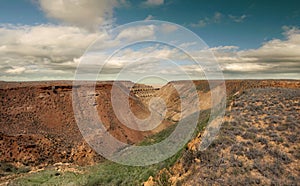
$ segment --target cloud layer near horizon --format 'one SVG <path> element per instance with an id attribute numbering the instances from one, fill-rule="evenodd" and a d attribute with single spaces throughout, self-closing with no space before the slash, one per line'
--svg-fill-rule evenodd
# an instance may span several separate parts
<path id="1" fill-rule="evenodd" d="M 114 18 L 113 14 L 114 8 L 128 4 L 125 0 L 106 0 L 100 1 L 96 0 L 84 1 L 62 0 L 63 1 L 41 0 L 37 0 L 38 4 L 47 17 L 59 21 L 59 24 L 27 25 L 16 25 L 4 24 L 0 25 L 0 80 L 4 80 L 8 81 L 17 80 L 23 81 L 28 80 L 69 79 L 73 79 L 78 63 L 88 46 L 98 38 L 101 44 L 97 50 L 108 50 L 121 44 L 124 39 L 133 42 L 139 39 L 150 39 L 156 37 L 157 32 L 171 33 L 177 30 L 176 26 L 168 25 L 162 25 L 159 29 L 154 25 L 143 26 L 131 28 L 122 31 L 118 36 L 114 38 L 103 29 L 99 29 L 100 26 L 107 25 L 112 26 Z M 284 78 L 299 79 L 300 65 L 300 30 L 296 27 L 290 27 L 284 26 L 283 31 L 284 39 L 273 39 L 263 43 L 256 49 L 240 50 L 238 46 L 222 46 L 204 49 L 199 51 L 193 49 L 194 42 L 187 42 L 174 45 L 185 50 L 189 53 L 194 54 L 200 62 L 209 62 L 218 61 L 224 73 L 225 78 Z M 131 73 L 152 72 L 158 74 L 169 74 L 170 76 L 179 77 L 177 72 L 171 69 L 165 68 L 161 68 L 159 61 L 153 59 L 152 57 L 146 58 L 150 53 L 157 58 L 176 60 L 185 60 L 186 56 L 183 55 L 176 49 L 168 47 L 156 47 L 150 46 L 139 50 L 126 49 L 126 55 L 114 58 L 105 68 L 106 78 L 110 78 L 121 69 L 125 67 L 128 60 L 143 58 L 143 64 L 147 64 L 143 70 L 141 67 L 132 68 Z M 225 16 L 217 11 L 212 18 L 206 18 L 203 23 L 199 22 L 199 26 L 213 23 L 217 23 Z M 183 70 L 196 76 L 201 70 L 197 67 L 189 64 L 181 66 Z M 150 7 L 163 5 L 165 0 L 148 0 L 141 3 L 142 6 Z M 226 17 L 236 22 L 242 22 L 247 15 L 235 16 L 230 15 Z M 206 54 L 213 52 L 215 59 Z M 103 59 L 109 57 L 108 53 Z M 68 8 L 64 8 L 67 3 Z M 150 20 L 153 16 L 148 16 Z M 177 38 L 181 40 L 185 38 Z"/>
<path id="2" fill-rule="evenodd" d="M 1 63 L 0 68 L 2 80 L 21 80 L 44 79 L 72 79 L 79 59 L 89 45 L 101 35 L 103 44 L 106 47 L 118 45 L 122 39 L 133 40 L 138 36 L 141 38 L 155 37 L 155 31 L 154 26 L 147 27 L 131 28 L 120 33 L 117 39 L 112 39 L 104 33 L 87 31 L 74 26 L 49 25 L 27 26 L 20 26 L 2 25 L 0 29 L 0 57 Z M 237 46 L 223 46 L 206 49 L 213 53 L 225 73 L 225 77 L 230 78 L 238 77 L 245 78 L 250 78 L 254 74 L 260 74 L 262 79 L 264 74 L 272 74 L 274 78 L 300 78 L 296 75 L 300 70 L 300 29 L 293 27 L 284 27 L 285 40 L 274 39 L 264 43 L 259 49 L 239 50 Z M 140 58 L 149 54 L 149 51 L 159 58 L 169 58 L 173 60 L 185 58 L 178 54 L 176 50 L 164 47 L 152 48 L 149 47 L 139 51 L 128 50 L 125 57 Z M 212 59 L 207 58 L 204 51 L 194 51 L 192 48 L 193 43 L 184 43 L 177 47 L 180 47 L 192 53 L 197 53 L 197 56 L 202 56 L 197 60 L 202 61 L 211 61 Z M 120 69 L 126 63 L 126 59 L 120 59 L 113 62 L 113 69 L 118 64 Z M 171 33 L 175 28 L 162 28 Z M 162 73 L 168 73 L 161 68 Z M 110 72 L 109 66 L 105 69 Z"/>

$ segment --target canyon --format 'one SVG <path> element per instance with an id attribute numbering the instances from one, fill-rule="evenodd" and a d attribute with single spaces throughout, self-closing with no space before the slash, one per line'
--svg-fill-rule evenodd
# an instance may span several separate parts
<path id="1" fill-rule="evenodd" d="M 10 178 L 12 169 L 20 169 L 25 166 L 31 171 L 59 163 L 67 163 L 82 166 L 93 165 L 106 160 L 93 149 L 89 145 L 83 138 L 76 122 L 74 107 L 78 107 L 80 111 L 86 118 L 90 118 L 90 122 L 94 122 L 95 118 L 86 108 L 95 109 L 106 129 L 113 137 L 127 144 L 138 144 L 144 140 L 171 127 L 184 118 L 196 112 L 199 108 L 181 111 L 181 98 L 175 87 L 180 84 L 182 94 L 190 100 L 199 99 L 200 106 L 199 110 L 209 110 L 212 106 L 211 89 L 218 90 L 218 86 L 210 87 L 207 81 L 195 79 L 194 83 L 199 97 L 194 99 L 184 81 L 178 81 L 170 82 L 159 88 L 155 88 L 150 85 L 136 84 L 129 81 L 122 81 L 118 82 L 108 81 L 98 82 L 94 84 L 90 82 L 82 82 L 82 86 L 94 86 L 93 92 L 78 92 L 84 99 L 80 107 L 72 102 L 75 90 L 80 90 L 80 85 L 74 86 L 73 82 L 69 81 L 25 82 L 0 82 L 0 162 L 1 166 L 0 173 L 0 180 L 6 180 Z M 267 95 L 272 95 L 272 88 L 277 88 L 274 92 L 274 99 L 281 88 L 295 90 L 294 97 L 288 98 L 295 101 L 291 103 L 283 103 L 284 108 L 294 106 L 297 110 L 293 115 L 299 115 L 299 94 L 300 82 L 291 80 L 225 80 L 227 107 L 234 111 L 234 106 L 250 101 L 245 99 L 232 102 L 237 95 L 250 94 L 253 101 L 255 94 L 260 97 L 264 95 L 263 91 L 252 92 L 248 90 L 268 89 Z M 150 116 L 151 112 L 150 102 L 152 98 L 158 97 L 165 101 L 166 112 L 159 126 L 151 130 L 145 131 L 135 130 L 123 124 L 116 115 L 111 97 L 113 86 L 118 105 L 128 101 L 131 111 L 136 118 L 144 119 Z M 135 125 L 134 120 L 121 110 L 119 114 L 123 115 L 125 119 Z M 203 155 L 192 156 L 193 160 L 202 157 Z M 282 97 L 286 94 L 284 89 L 279 95 Z M 153 110 L 160 110 L 154 103 Z M 226 118 L 232 113 L 227 110 Z M 295 130 L 299 132 L 299 122 Z M 249 122 L 255 119 L 248 117 Z"/>

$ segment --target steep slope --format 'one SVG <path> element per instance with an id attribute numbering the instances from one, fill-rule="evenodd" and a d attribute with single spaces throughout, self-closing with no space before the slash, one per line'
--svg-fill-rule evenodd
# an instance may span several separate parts
<path id="1" fill-rule="evenodd" d="M 29 165 L 36 165 L 44 163 L 67 162 L 73 162 L 83 164 L 88 164 L 92 163 L 100 158 L 84 141 L 75 121 L 72 103 L 72 82 L 46 82 L 36 83 L 29 82 L 27 83 L 2 83 L 0 91 L 0 136 L 0 155 L 1 153 L 0 161 L 9 162 L 17 162 Z M 130 129 L 122 124 L 115 115 L 111 104 L 110 93 L 112 86 L 112 82 L 102 82 L 97 84 L 95 94 L 85 94 L 90 98 L 95 98 L 96 102 L 93 106 L 97 108 L 99 114 L 102 118 L 103 123 L 111 134 L 118 139 L 127 143 L 134 143 L 143 139 L 145 135 L 149 135 L 149 132 L 142 132 Z M 139 117 L 145 117 L 150 113 L 147 109 L 136 96 L 132 94 L 128 101 L 131 102 L 133 112 Z M 120 100 L 128 99 L 124 92 L 121 88 L 126 90 L 127 81 L 117 91 Z"/>
<path id="2" fill-rule="evenodd" d="M 195 80 L 193 82 L 197 92 L 196 96 L 192 90 L 193 86 L 189 85 L 189 81 L 176 81 L 168 83 L 160 89 L 155 92 L 153 96 L 159 97 L 163 99 L 166 104 L 167 110 L 166 119 L 174 123 L 187 116 L 199 110 L 203 111 L 210 109 L 212 105 L 216 105 L 220 103 L 223 96 L 225 97 L 227 96 L 222 94 L 226 93 L 228 98 L 235 94 L 251 88 L 277 87 L 288 88 L 295 88 L 300 87 L 300 82 L 291 80 L 238 80 L 226 80 L 224 86 L 222 81 L 215 80 L 210 81 L 211 87 L 209 86 L 209 82 L 204 80 Z M 190 106 L 187 108 L 181 108 L 181 101 L 185 99 L 188 100 Z M 199 100 L 199 107 L 192 106 Z M 146 98 L 144 102 L 148 103 L 151 98 Z M 214 91 L 214 95 L 218 95 L 212 99 L 212 91 Z M 161 112 L 159 108 L 154 108 L 154 110 L 158 110 Z M 179 91 L 181 95 L 177 92 Z M 223 90 L 224 87 L 225 92 Z M 188 109 L 193 108 L 195 109 Z"/>
<path id="3" fill-rule="evenodd" d="M 188 144 L 188 150 L 176 165 L 167 171 L 170 183 L 197 184 L 203 184 L 248 183 L 251 176 L 260 181 L 256 182 L 267 184 L 272 183 L 272 175 L 276 179 L 274 183 L 279 182 L 280 174 L 292 176 L 281 183 L 292 183 L 299 178 L 299 169 L 296 169 L 299 157 L 299 140 L 297 136 L 299 132 L 299 95 L 300 81 L 276 80 L 227 80 L 226 85 L 228 104 L 235 100 L 227 109 L 226 120 L 221 130 L 219 137 L 207 151 L 199 152 L 197 146 L 201 140 L 201 133 Z M 12 164 L 21 170 L 22 166 L 34 166 L 43 167 L 60 162 L 84 165 L 100 162 L 103 158 L 87 145 L 82 137 L 75 120 L 72 104 L 72 81 L 53 82 L 0 83 L 0 178 L 17 169 L 8 164 Z M 152 142 L 152 134 L 158 133 L 160 140 L 165 138 L 172 130 L 171 126 L 181 119 L 193 113 L 199 109 L 208 111 L 211 107 L 211 93 L 206 81 L 194 81 L 197 91 L 198 96 L 192 94 L 185 81 L 169 82 L 159 90 L 151 91 L 151 95 L 147 92 L 139 92 L 137 96 L 127 88 L 134 84 L 130 82 L 121 82 L 115 90 L 117 103 L 113 110 L 111 99 L 113 82 L 98 82 L 95 91 L 89 92 L 83 91 L 79 93 L 85 98 L 79 110 L 93 124 L 94 116 L 85 108 L 94 108 L 101 118 L 108 132 L 119 140 L 129 144 L 139 143 L 146 138 Z M 149 107 L 152 112 L 160 113 L 161 106 L 155 102 L 151 104 L 152 95 L 159 97 L 166 102 L 167 112 L 160 125 L 153 130 L 143 132 L 132 129 L 122 124 L 114 109 L 119 109 L 117 113 L 134 126 L 139 126 L 127 112 L 132 111 L 135 117 L 141 119 L 148 118 L 150 114 Z M 268 162 L 275 166 L 275 160 L 281 162 L 280 157 L 289 159 L 287 164 L 282 164 L 277 172 L 272 172 L 274 167 L 266 167 Z M 184 99 L 188 100 L 189 107 L 181 111 L 181 103 Z M 120 106 L 128 100 L 130 109 L 125 111 Z M 270 158 L 267 160 L 261 158 L 260 152 L 256 152 L 254 146 L 263 151 L 262 155 Z M 253 168 L 255 162 L 264 165 L 263 169 Z M 276 87 L 291 88 L 295 90 L 281 89 L 270 89 L 265 87 Z M 254 135 L 259 135 L 259 142 L 251 139 Z M 181 97 L 174 87 L 177 85 L 180 87 Z M 211 87 L 217 92 L 221 93 L 221 89 L 217 87 Z M 194 106 L 199 95 L 199 108 Z M 234 148 L 242 148 L 241 152 L 235 152 Z M 254 177 L 252 173 L 253 169 L 257 170 Z M 262 110 L 269 108 L 268 114 Z M 222 172 L 221 168 L 228 170 L 228 172 Z M 232 179 L 232 175 L 237 176 L 237 179 Z M 269 123 L 275 121 L 270 128 Z M 265 145 L 265 139 L 270 142 Z M 280 149 L 279 153 L 273 150 Z M 222 163 L 225 158 L 226 165 Z M 251 88 L 263 88 L 253 90 Z M 296 119 L 290 119 L 292 115 Z M 225 177 L 221 177 L 221 173 L 225 175 Z M 275 132 L 278 136 L 270 133 Z M 285 125 L 286 121 L 291 123 Z M 255 156 L 249 155 L 253 152 Z M 251 170 L 247 168 L 250 164 Z M 213 100 L 218 104 L 218 100 Z M 236 144 L 234 140 L 239 140 Z M 251 173 L 249 177 L 246 173 Z M 256 160 L 257 155 L 260 159 Z M 163 131 L 165 128 L 168 132 Z"/>
<path id="4" fill-rule="evenodd" d="M 299 115 L 300 107 L 300 89 L 272 88 L 261 88 L 257 89 L 249 89 L 237 94 L 232 98 L 233 100 L 227 109 L 225 119 L 218 136 L 207 150 L 203 151 L 196 150 L 201 138 L 201 134 L 188 144 L 188 149 L 178 163 L 168 170 L 163 170 L 155 179 L 160 180 L 162 175 L 168 175 L 169 179 L 169 183 L 180 185 L 250 185 L 254 184 L 261 185 L 297 185 L 300 181 L 300 155 L 300 140 L 299 136 L 300 132 L 300 119 Z"/>

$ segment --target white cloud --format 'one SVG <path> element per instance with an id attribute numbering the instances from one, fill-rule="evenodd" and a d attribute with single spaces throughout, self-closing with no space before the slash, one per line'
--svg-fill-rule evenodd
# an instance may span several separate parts
<path id="1" fill-rule="evenodd" d="M 215 12 L 213 16 L 209 17 L 204 17 L 206 18 L 201 19 L 196 23 L 191 23 L 190 26 L 193 27 L 206 27 L 207 25 L 214 24 L 218 24 L 222 22 L 222 20 L 224 21 L 228 21 L 228 18 L 231 21 L 238 23 L 241 23 L 249 16 L 243 15 L 240 16 L 228 15 L 228 17 L 219 12 Z"/>
<path id="2" fill-rule="evenodd" d="M 217 51 L 232 50 L 236 50 L 240 48 L 236 46 L 219 46 L 217 47 L 213 47 L 209 49 L 213 51 Z"/>
<path id="3" fill-rule="evenodd" d="M 248 58 L 252 58 L 254 60 L 264 62 L 296 62 L 300 65 L 300 31 L 298 28 L 294 27 L 289 27 L 291 28 L 284 27 L 285 30 L 283 34 L 284 34 L 286 38 L 285 40 L 275 39 L 269 41 L 264 43 L 263 44 L 260 48 L 243 51 L 240 51 L 239 54 L 240 56 Z"/>
<path id="4" fill-rule="evenodd" d="M 212 21 L 216 22 L 214 23 L 219 23 L 220 22 L 223 15 L 219 12 L 215 12 L 214 17 L 213 15 Z"/>
<path id="5" fill-rule="evenodd" d="M 179 45 L 179 47 L 184 49 L 188 48 L 197 44 L 197 42 L 185 42 L 187 43 L 183 43 Z"/>
<path id="6" fill-rule="evenodd" d="M 219 12 L 215 12 L 213 16 L 211 17 L 204 17 L 206 18 L 200 19 L 197 23 L 193 23 L 189 25 L 192 27 L 204 27 L 210 24 L 220 23 L 223 16 L 223 14 Z"/>
<path id="7" fill-rule="evenodd" d="M 81 56 L 89 45 L 95 40 L 97 39 L 100 33 L 91 33 L 83 29 L 71 26 L 46 25 L 30 26 L 22 26 L 0 25 L 0 63 L 2 67 L 1 72 L 3 77 L 6 73 L 6 76 L 18 75 L 21 80 L 28 76 L 36 74 L 48 76 L 55 78 L 56 74 L 64 72 L 67 77 L 75 70 L 77 64 L 73 59 Z"/>
<path id="8" fill-rule="evenodd" d="M 5 70 L 6 73 L 11 74 L 20 74 L 25 71 L 25 67 L 15 66 L 12 67 L 12 68 Z"/>
<path id="9" fill-rule="evenodd" d="M 181 56 L 176 55 L 177 52 L 178 54 L 178 50 L 176 49 L 172 49 L 169 47 L 162 47 L 154 46 L 150 46 L 148 47 L 142 48 L 139 50 L 134 50 L 130 48 L 128 48 L 119 52 L 119 53 L 112 58 L 111 59 L 113 64 L 119 64 L 126 65 L 126 63 L 128 63 L 136 61 L 140 59 L 144 59 L 146 61 L 150 62 L 154 59 L 151 58 L 164 59 L 177 59 Z"/>
<path id="10" fill-rule="evenodd" d="M 273 78 L 287 78 L 300 79 L 299 71 L 300 73 L 300 32 L 299 28 L 293 27 L 283 27 L 285 39 L 274 39 L 264 43 L 262 43 L 262 46 L 256 49 L 239 50 L 239 47 L 235 46 L 221 46 L 204 49 L 200 51 L 189 51 L 199 62 L 210 63 L 216 60 L 220 65 L 224 72 L 226 78 Z M 213 51 L 214 57 L 209 53 Z"/>
<path id="11" fill-rule="evenodd" d="M 123 40 L 121 39 L 131 42 L 140 40 L 145 39 L 149 39 L 155 36 L 155 28 L 157 28 L 153 25 L 146 25 L 144 26 L 138 26 L 132 27 L 125 29 L 118 34 L 117 39 L 118 40 Z"/>
<path id="12" fill-rule="evenodd" d="M 228 15 L 229 18 L 233 21 L 239 23 L 243 22 L 247 17 L 244 13 L 243 15 L 239 16 Z"/>
<path id="13" fill-rule="evenodd" d="M 154 16 L 150 15 L 149 15 L 144 19 L 146 20 L 150 20 L 154 19 Z"/>
<path id="14" fill-rule="evenodd" d="M 262 70 L 266 70 L 266 66 L 268 65 L 264 64 L 248 63 L 243 62 L 245 63 L 240 64 L 242 63 L 229 63 L 225 65 L 224 64 L 223 70 L 235 71 L 242 72 L 257 71 Z"/>
<path id="15" fill-rule="evenodd" d="M 119 5 L 118 0 L 83 0 L 85 1 L 77 0 L 37 0 L 41 8 L 45 13 L 47 17 L 55 19 L 71 25 L 74 25 L 90 29 L 98 29 L 99 25 L 104 24 L 111 20 L 113 15 L 113 9 Z"/>
<path id="16" fill-rule="evenodd" d="M 81 29 L 77 27 L 67 26 L 48 25 L 30 26 L 20 26 L 11 28 L 4 25 L 0 29 L 0 44 L 2 46 L 0 49 L 3 55 L 4 53 L 17 55 L 32 56 L 46 56 L 55 58 L 56 57 L 60 57 L 80 55 L 82 54 L 87 46 L 98 37 L 98 33 L 91 33 Z"/>
<path id="17" fill-rule="evenodd" d="M 230 77 L 230 73 L 240 74 L 239 78 L 240 77 L 250 78 L 267 77 L 272 77 L 267 74 L 273 74 L 275 78 L 294 78 L 299 79 L 300 75 L 294 75 L 300 72 L 300 30 L 295 27 L 283 27 L 285 31 L 283 34 L 286 38 L 284 40 L 276 39 L 271 40 L 262 44 L 262 46 L 256 49 L 251 49 L 238 51 L 234 46 L 223 47 L 219 47 L 211 49 L 214 53 L 218 62 L 220 63 L 226 73 L 227 72 Z M 247 74 L 247 72 L 251 74 Z"/>
<path id="18" fill-rule="evenodd" d="M 59 77 L 63 79 L 69 79 L 73 77 L 80 58 L 84 53 L 88 46 L 97 39 L 98 46 L 92 48 L 98 51 L 104 51 L 101 60 L 110 57 L 104 52 L 118 46 L 122 43 L 123 40 L 132 42 L 141 39 L 147 39 L 155 37 L 155 25 L 140 26 L 123 30 L 116 38 L 114 38 L 105 32 L 98 32 L 92 33 L 84 29 L 73 26 L 51 25 L 25 26 L 0 25 L 0 55 L 1 77 L 13 80 L 16 75 L 21 80 L 25 80 L 31 77 L 34 79 L 43 79 L 43 77 L 52 77 L 52 79 L 56 79 Z M 118 66 L 112 66 L 108 68 L 114 69 Z M 94 68 L 93 64 L 89 65 Z"/>
<path id="19" fill-rule="evenodd" d="M 0 25 L 0 55 L 1 79 L 12 80 L 16 79 L 23 80 L 30 79 L 32 80 L 37 79 L 41 80 L 46 78 L 55 79 L 59 78 L 64 79 L 71 79 L 73 76 L 81 55 L 90 44 L 101 35 L 97 50 L 104 51 L 117 47 L 123 40 L 135 41 L 138 39 L 147 39 L 154 37 L 157 29 L 163 29 L 153 25 L 141 26 L 125 29 L 115 39 L 105 33 L 94 33 L 72 26 L 47 25 L 31 26 L 22 26 Z M 295 27 L 283 27 L 285 39 L 274 39 L 264 43 L 258 49 L 241 50 L 236 46 L 221 46 L 195 51 L 193 46 L 197 43 L 191 42 L 181 43 L 180 47 L 184 48 L 188 48 L 187 52 L 196 57 L 200 62 L 209 63 L 215 59 L 219 62 L 227 78 L 233 77 L 238 75 L 239 78 L 245 78 L 262 77 L 267 74 L 272 74 L 281 78 L 288 78 L 295 77 L 300 70 L 300 30 Z M 137 59 L 142 59 L 144 66 L 136 65 L 130 70 L 131 75 L 141 73 L 149 74 L 153 73 L 157 74 L 161 73 L 179 78 L 179 72 L 167 65 L 162 65 L 158 59 L 167 59 L 175 61 L 186 61 L 190 57 L 171 47 L 164 47 L 156 45 L 144 45 L 147 47 L 136 49 L 128 48 L 124 50 L 112 57 L 110 62 L 105 66 L 104 70 L 106 74 L 114 74 L 133 61 L 137 61 Z M 181 64 L 181 69 L 185 70 L 196 77 L 201 70 L 189 64 Z M 108 54 L 102 53 L 101 59 L 106 59 Z M 163 28 L 167 31 L 172 31 L 176 28 Z M 95 68 L 93 62 L 90 62 L 90 68 Z M 109 75 L 104 77 L 109 79 Z M 210 55 L 212 51 L 214 56 Z M 261 76 L 256 75 L 260 73 Z"/>
<path id="20" fill-rule="evenodd" d="M 143 6 L 156 6 L 163 5 L 164 4 L 164 0 L 147 0 L 141 4 L 145 5 Z"/>
<path id="21" fill-rule="evenodd" d="M 178 27 L 176 25 L 168 24 L 162 24 L 160 28 L 163 33 L 168 33 L 178 30 Z"/>
<path id="22" fill-rule="evenodd" d="M 207 24 L 207 20 L 200 20 L 196 23 L 189 24 L 191 25 L 189 26 L 196 27 L 203 27 L 207 26 L 208 22 Z"/>

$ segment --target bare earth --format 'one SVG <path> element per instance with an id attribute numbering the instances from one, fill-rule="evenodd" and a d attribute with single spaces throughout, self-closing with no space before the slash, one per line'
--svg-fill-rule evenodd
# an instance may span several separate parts
<path id="1" fill-rule="evenodd" d="M 172 184 L 197 185 L 208 185 L 212 184 L 221 185 L 253 184 L 270 185 L 297 185 L 300 181 L 299 161 L 300 157 L 300 122 L 300 102 L 300 81 L 270 80 L 227 80 L 226 84 L 228 103 L 225 120 L 218 138 L 213 143 L 207 151 L 197 151 L 195 147 L 201 138 L 201 133 L 191 143 L 181 159 L 172 167 L 166 171 L 169 176 L 168 182 Z M 12 169 L 28 168 L 28 171 L 62 162 L 80 165 L 88 165 L 102 162 L 103 158 L 87 145 L 83 139 L 75 121 L 72 103 L 72 82 L 66 81 L 52 82 L 25 82 L 21 83 L 5 82 L 0 82 L 0 180 L 8 180 L 12 175 Z M 159 96 L 165 100 L 168 108 L 167 113 L 161 125 L 152 131 L 143 132 L 131 129 L 124 125 L 116 118 L 111 104 L 110 93 L 113 82 L 99 82 L 93 95 L 87 92 L 83 93 L 93 101 L 85 103 L 90 106 L 95 107 L 105 126 L 112 135 L 121 141 L 131 144 L 139 143 L 145 138 L 161 131 L 176 123 L 180 118 L 180 100 L 172 84 L 185 83 L 184 82 L 172 82 L 159 89 L 153 89 L 149 86 L 140 85 L 135 90 L 131 90 L 129 100 L 133 113 L 139 118 L 145 118 L 149 116 L 148 103 L 153 96 Z M 209 88 L 206 81 L 195 81 L 202 106 L 206 109 L 211 108 Z M 128 99 L 125 93 L 132 84 L 131 82 L 121 82 L 117 92 L 121 100 Z M 151 183 L 155 184 L 161 175 L 157 175 Z M 192 114 L 192 110 L 184 115 Z M 187 90 L 186 95 L 190 96 Z"/>

